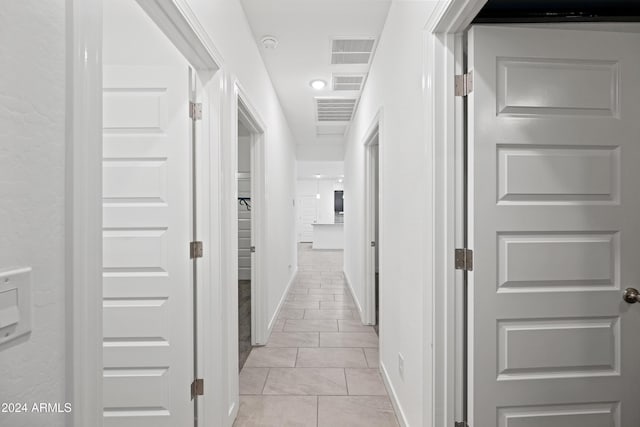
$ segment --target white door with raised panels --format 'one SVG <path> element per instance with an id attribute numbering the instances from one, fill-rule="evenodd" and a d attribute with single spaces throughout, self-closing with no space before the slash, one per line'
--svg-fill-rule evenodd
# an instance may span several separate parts
<path id="1" fill-rule="evenodd" d="M 468 97 L 469 171 L 469 247 L 474 250 L 474 269 L 469 275 L 470 309 L 469 315 L 470 427 L 640 427 L 640 305 L 623 301 L 623 291 L 629 287 L 640 288 L 640 40 L 640 34 L 552 29 L 476 26 L 468 32 L 468 65 L 473 74 L 473 91 Z"/>
<path id="2" fill-rule="evenodd" d="M 104 327 L 104 427 L 172 427 L 193 425 L 194 411 L 189 387 L 193 377 L 193 322 L 191 262 L 189 256 L 191 215 L 190 120 L 188 114 L 189 77 L 187 68 L 151 67 L 104 67 L 103 155 L 104 257 L 103 317 Z"/>

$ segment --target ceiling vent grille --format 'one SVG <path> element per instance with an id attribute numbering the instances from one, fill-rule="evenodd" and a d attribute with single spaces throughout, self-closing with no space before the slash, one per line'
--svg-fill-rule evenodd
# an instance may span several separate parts
<path id="1" fill-rule="evenodd" d="M 334 39 L 332 41 L 331 64 L 368 64 L 371 58 L 375 42 L 375 39 Z"/>
<path id="2" fill-rule="evenodd" d="M 330 121 L 350 121 L 354 111 L 356 103 L 356 99 L 340 98 L 316 98 L 317 114 L 317 120 L 321 122 Z"/>
<path id="3" fill-rule="evenodd" d="M 316 135 L 320 137 L 340 136 L 344 136 L 346 129 L 346 125 L 325 125 L 321 126 L 316 126 Z"/>
<path id="4" fill-rule="evenodd" d="M 333 91 L 357 91 L 361 90 L 365 75 L 333 75 Z"/>

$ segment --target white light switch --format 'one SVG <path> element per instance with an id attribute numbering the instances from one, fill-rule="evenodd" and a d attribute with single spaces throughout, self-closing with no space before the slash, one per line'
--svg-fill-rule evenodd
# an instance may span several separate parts
<path id="1" fill-rule="evenodd" d="M 0 345 L 26 334 L 31 331 L 31 300 L 30 296 L 31 267 L 22 268 L 0 269 Z"/>

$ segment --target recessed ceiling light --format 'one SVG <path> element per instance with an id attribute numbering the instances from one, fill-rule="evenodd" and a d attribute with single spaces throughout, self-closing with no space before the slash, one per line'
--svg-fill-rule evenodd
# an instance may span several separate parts
<path id="1" fill-rule="evenodd" d="M 341 183 L 343 182 L 343 179 L 339 179 L 338 182 Z"/>
<path id="2" fill-rule="evenodd" d="M 318 179 L 322 177 L 321 176 L 320 174 L 316 174 L 315 177 L 316 178 Z"/>
<path id="3" fill-rule="evenodd" d="M 278 46 L 279 42 L 275 36 L 267 35 L 261 38 L 262 45 L 263 43 L 264 48 L 269 49 L 274 49 Z"/>
<path id="4" fill-rule="evenodd" d="M 312 80 L 310 83 L 310 85 L 313 89 L 320 90 L 326 87 L 327 83 L 323 80 L 318 79 L 316 80 Z"/>

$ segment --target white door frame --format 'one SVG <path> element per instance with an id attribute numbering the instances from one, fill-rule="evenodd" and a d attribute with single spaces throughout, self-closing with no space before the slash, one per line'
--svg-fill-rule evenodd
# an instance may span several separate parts
<path id="1" fill-rule="evenodd" d="M 364 271 L 364 279 L 365 299 L 361 314 L 361 320 L 363 324 L 376 325 L 375 294 L 375 252 L 380 250 L 380 235 L 376 240 L 376 222 L 380 223 L 379 219 L 381 206 L 379 202 L 377 216 L 375 208 L 376 190 L 380 198 L 380 173 L 382 169 L 380 165 L 381 159 L 381 130 L 383 113 L 381 108 L 376 115 L 365 135 L 364 143 L 365 147 L 364 169 L 365 173 L 365 189 L 364 193 L 365 207 L 364 234 L 365 238 L 363 243 L 365 256 Z M 378 183 L 374 183 L 376 175 L 375 159 L 372 152 L 374 146 L 377 146 L 378 154 L 378 163 L 377 167 Z M 372 250 L 371 242 L 375 242 L 375 250 Z M 377 137 L 377 144 L 372 143 Z"/>
<path id="2" fill-rule="evenodd" d="M 73 411 L 68 415 L 67 424 L 71 426 L 103 426 L 102 399 L 102 181 L 102 0 L 68 0 L 67 5 L 67 101 L 66 109 L 67 125 L 66 234 L 66 270 L 68 286 L 66 303 L 67 321 L 66 364 L 68 380 L 66 386 L 67 401 L 73 403 Z M 223 61 L 185 0 L 135 0 L 145 11 L 198 72 L 206 82 L 221 66 Z M 209 266 L 212 262 L 204 260 L 198 276 L 198 294 L 203 298 L 199 313 L 211 307 L 217 296 L 209 287 L 218 286 Z M 210 186 L 211 165 L 206 160 L 198 165 L 197 183 L 203 206 L 210 206 L 213 196 L 205 192 Z M 217 426 L 215 396 L 211 393 L 211 404 L 206 404 L 207 394 L 201 401 L 199 417 L 203 425 Z M 203 125 L 201 146 L 206 154 L 211 144 L 217 141 L 214 126 Z M 199 337 L 204 345 L 209 344 L 215 324 L 199 318 Z M 202 98 L 207 103 L 215 97 L 215 89 L 209 85 Z M 205 117 L 216 119 L 209 111 L 209 105 L 203 105 Z M 201 215 L 207 210 L 198 208 L 199 222 L 209 217 Z M 203 366 L 203 371 L 212 373 L 213 366 Z M 198 229 L 211 230 L 210 224 L 205 224 Z M 208 365 L 215 364 L 214 358 L 209 358 Z"/>
<path id="3" fill-rule="evenodd" d="M 252 240 L 256 248 L 256 255 L 264 246 L 266 229 L 264 225 L 266 220 L 263 208 L 266 194 L 264 149 L 266 126 L 236 77 L 225 73 L 221 102 L 221 135 L 220 152 L 218 161 L 220 168 L 220 251 L 219 255 L 220 269 L 220 285 L 221 316 L 217 318 L 221 328 L 222 374 L 221 383 L 224 421 L 219 425 L 230 426 L 235 418 L 239 407 L 238 336 L 238 301 L 237 297 L 238 269 L 237 204 L 238 188 L 237 183 L 238 161 L 238 120 L 243 116 L 247 126 L 252 134 L 253 157 L 252 166 Z M 268 296 L 265 291 L 262 257 L 256 256 L 252 271 L 252 344 L 265 344 L 270 332 L 267 316 L 266 304 Z"/>
<path id="4" fill-rule="evenodd" d="M 453 425 L 455 421 L 461 420 L 463 393 L 461 372 L 463 367 L 463 311 L 460 297 L 463 284 L 462 273 L 456 272 L 454 262 L 454 249 L 462 244 L 464 221 L 462 208 L 464 175 L 462 141 L 464 126 L 461 99 L 454 96 L 454 75 L 461 73 L 462 34 L 488 0 L 448 0 L 439 3 L 425 27 L 424 42 L 426 53 L 424 57 L 427 146 L 431 147 L 430 164 L 426 166 L 434 170 L 434 200 L 435 214 L 431 232 L 434 241 L 430 242 L 435 257 L 431 292 L 425 292 L 424 307 L 431 306 L 434 314 L 432 318 L 425 319 L 425 329 L 430 334 L 425 341 L 425 356 L 433 360 L 432 368 L 433 384 L 424 384 L 424 394 L 432 397 L 432 407 L 425 405 L 424 416 L 435 426 Z"/>
<path id="5" fill-rule="evenodd" d="M 251 337 L 252 345 L 266 345 L 270 329 L 267 316 L 267 303 L 262 274 L 264 270 L 263 265 L 264 253 L 262 249 L 264 245 L 265 213 L 264 208 L 265 182 L 264 139 L 265 127 L 256 110 L 251 105 L 245 92 L 236 81 L 236 96 L 238 119 L 250 132 L 251 195 L 251 245 L 257 249 L 251 256 L 251 320 L 252 330 Z M 237 151 L 237 132 L 235 143 Z"/>

